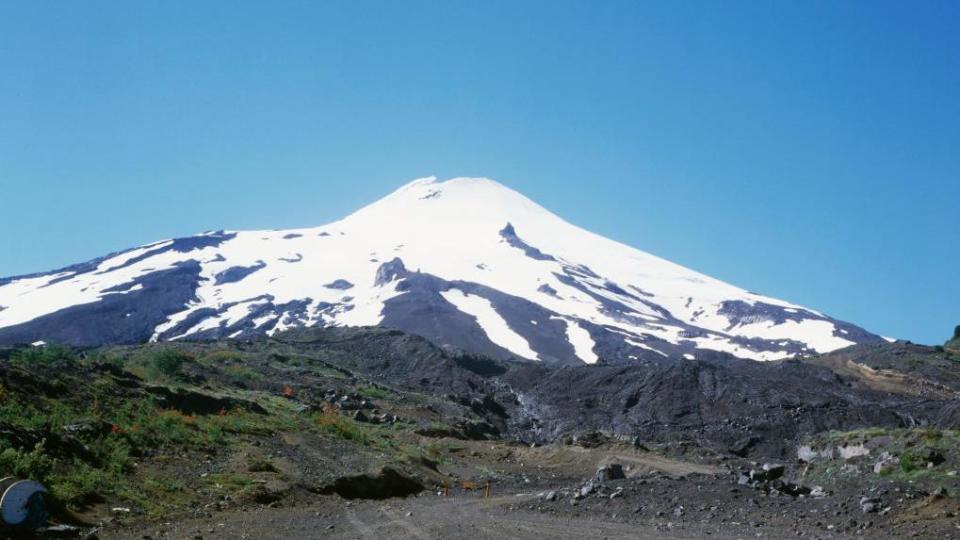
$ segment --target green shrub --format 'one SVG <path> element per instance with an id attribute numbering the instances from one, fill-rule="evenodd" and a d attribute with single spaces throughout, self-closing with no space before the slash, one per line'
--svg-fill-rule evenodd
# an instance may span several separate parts
<path id="1" fill-rule="evenodd" d="M 34 449 L 28 452 L 11 448 L 7 448 L 0 452 L 0 477 L 14 476 L 20 478 L 45 479 L 50 473 L 53 467 L 53 461 L 44 453 L 44 442 L 39 442 Z"/>
<path id="2" fill-rule="evenodd" d="M 91 499 L 103 493 L 114 491 L 119 480 L 117 475 L 111 471 L 94 468 L 80 460 L 75 460 L 72 465 L 60 472 L 54 473 L 48 478 L 47 482 L 54 496 L 61 500 L 72 503 L 76 503 Z"/>
<path id="3" fill-rule="evenodd" d="M 125 403 L 118 408 L 112 421 L 115 427 L 115 434 L 126 441 L 134 453 L 140 453 L 154 448 L 196 446 L 204 446 L 204 441 L 198 430 L 196 417 L 183 414 L 175 410 L 158 410 L 153 403 L 146 400 L 136 400 Z"/>
<path id="4" fill-rule="evenodd" d="M 11 359 L 15 362 L 34 365 L 49 365 L 59 361 L 64 361 L 71 360 L 75 358 L 71 350 L 67 347 L 59 345 L 44 345 L 23 349 L 14 353 Z"/>
<path id="5" fill-rule="evenodd" d="M 155 352 L 151 357 L 148 369 L 148 376 L 154 379 L 165 377 L 172 378 L 178 375 L 183 364 L 188 361 L 193 360 L 190 356 L 175 350 L 169 349 L 166 349 Z"/>
<path id="6" fill-rule="evenodd" d="M 900 467 L 903 472 L 908 473 L 915 471 L 917 467 L 914 456 L 909 452 L 904 452 L 900 457 Z"/>

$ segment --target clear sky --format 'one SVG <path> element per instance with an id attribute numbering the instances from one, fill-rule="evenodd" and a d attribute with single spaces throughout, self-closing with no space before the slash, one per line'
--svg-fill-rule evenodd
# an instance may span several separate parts
<path id="1" fill-rule="evenodd" d="M 0 0 L 0 276 L 46 270 L 159 239 L 214 229 L 280 228 L 317 225 L 336 219 L 419 176 L 489 176 L 518 190 L 578 225 L 751 290 L 819 309 L 879 333 L 926 343 L 943 342 L 960 317 L 960 2 L 764 2 L 354 1 L 332 2 L 53 2 Z"/>

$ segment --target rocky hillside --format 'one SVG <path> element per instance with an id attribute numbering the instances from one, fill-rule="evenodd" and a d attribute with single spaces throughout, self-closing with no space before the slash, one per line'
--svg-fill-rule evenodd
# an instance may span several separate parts
<path id="1" fill-rule="evenodd" d="M 794 535 L 801 515 L 821 534 L 862 534 L 871 527 L 875 536 L 952 531 L 948 517 L 920 518 L 931 512 L 952 512 L 953 499 L 928 499 L 957 489 L 956 454 L 950 447 L 960 425 L 956 358 L 942 350 L 899 343 L 864 347 L 811 358 L 763 363 L 718 356 L 693 360 L 659 358 L 634 364 L 556 368 L 445 351 L 422 338 L 392 329 L 296 329 L 251 341 L 163 343 L 84 350 L 47 346 L 0 350 L 0 474 L 39 479 L 51 489 L 53 521 L 76 533 L 93 531 L 102 538 L 183 537 L 280 537 L 278 531 L 314 527 L 344 539 L 401 521 L 411 537 L 451 537 L 465 524 L 509 524 L 510 530 L 551 531 L 561 516 L 571 531 L 605 530 L 612 538 L 670 529 L 691 537 L 753 535 L 758 527 L 772 536 Z M 379 507 L 365 502 L 413 495 L 417 497 Z M 247 518 L 265 512 L 280 530 Z M 474 507 L 489 491 L 503 497 Z M 407 512 L 425 516 L 424 521 L 403 518 Z M 559 529 L 556 538 L 575 537 Z"/>
<path id="2" fill-rule="evenodd" d="M 953 337 L 945 343 L 945 348 L 957 353 L 960 353 L 960 324 L 955 328 Z"/>

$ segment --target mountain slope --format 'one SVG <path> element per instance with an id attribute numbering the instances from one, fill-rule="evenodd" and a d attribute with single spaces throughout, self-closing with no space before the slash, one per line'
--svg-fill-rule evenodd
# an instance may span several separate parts
<path id="1" fill-rule="evenodd" d="M 564 364 L 622 361 L 727 353 L 755 360 L 778 359 L 809 352 L 826 352 L 857 343 L 881 342 L 877 335 L 803 307 L 748 292 L 571 225 L 519 194 L 491 180 L 459 178 L 441 182 L 428 178 L 415 181 L 342 220 L 321 227 L 275 231 L 223 231 L 154 243 L 49 273 L 0 280 L 0 343 L 51 341 L 93 345 L 179 339 L 245 338 L 292 327 L 322 325 L 381 325 L 420 334 L 441 345 L 505 358 L 514 357 Z"/>

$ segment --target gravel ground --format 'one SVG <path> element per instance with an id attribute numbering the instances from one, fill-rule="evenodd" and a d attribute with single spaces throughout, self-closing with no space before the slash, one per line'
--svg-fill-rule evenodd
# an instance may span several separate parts
<path id="1" fill-rule="evenodd" d="M 816 498 L 772 494 L 735 484 L 727 476 L 694 474 L 680 477 L 658 475 L 605 482 L 596 492 L 578 499 L 570 495 L 580 484 L 549 490 L 506 492 L 485 499 L 480 493 L 456 490 L 446 497 L 430 492 L 403 499 L 347 501 L 337 496 L 319 496 L 311 504 L 295 507 L 264 507 L 219 512 L 210 517 L 181 520 L 171 523 L 115 523 L 98 532 L 101 539 L 288 539 L 311 538 L 374 539 L 440 539 L 477 538 L 481 539 L 688 538 L 960 538 L 957 502 L 953 499 L 890 491 L 878 495 L 888 511 L 863 513 L 855 490 Z M 550 500 L 549 491 L 558 494 Z"/>

